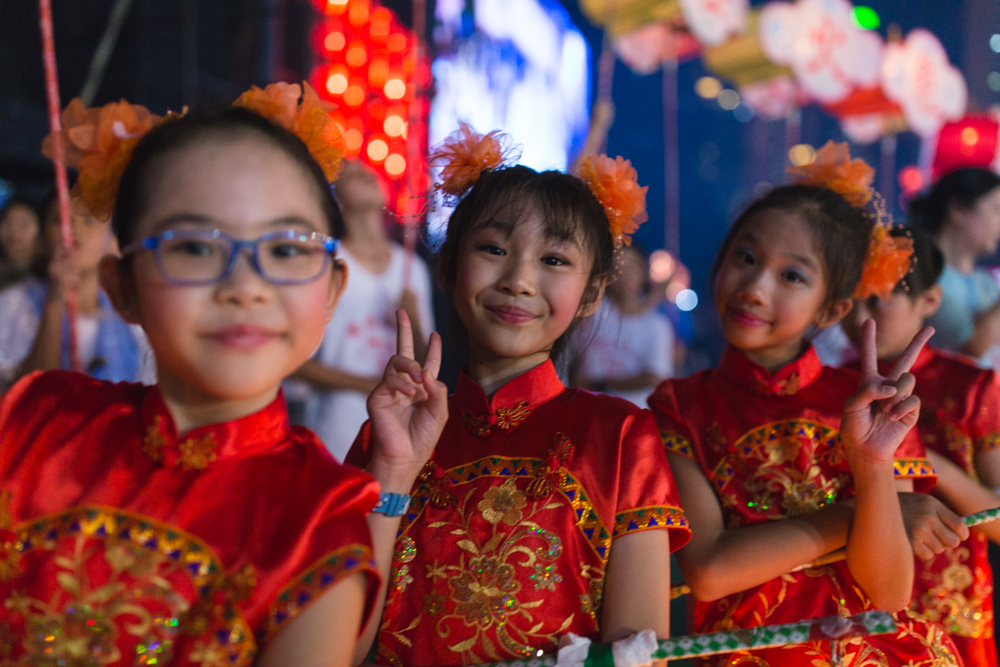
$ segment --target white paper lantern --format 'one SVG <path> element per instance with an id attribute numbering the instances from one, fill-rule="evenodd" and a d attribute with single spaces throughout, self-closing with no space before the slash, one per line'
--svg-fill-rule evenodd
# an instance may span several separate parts
<path id="1" fill-rule="evenodd" d="M 774 3 L 765 6 L 760 14 L 759 29 L 761 46 L 768 58 L 777 63 L 791 67 L 802 90 L 817 101 L 828 104 L 837 102 L 845 97 L 856 87 L 868 87 L 876 85 L 880 79 L 883 47 L 881 38 L 875 33 L 860 29 L 853 20 L 853 5 L 846 0 L 800 0 L 796 4 Z"/>
<path id="2" fill-rule="evenodd" d="M 742 34 L 746 30 L 749 7 L 749 0 L 679 0 L 686 23 L 691 31 L 700 42 L 709 46 L 717 46 L 727 41 L 731 36 Z"/>
<path id="3" fill-rule="evenodd" d="M 904 42 L 887 45 L 882 70 L 882 84 L 885 95 L 903 107 L 905 117 L 912 130 L 919 135 L 926 137 L 936 134 L 946 121 L 960 119 L 967 109 L 968 97 L 966 84 L 960 71 L 949 63 L 948 56 L 940 42 L 931 32 L 923 29 L 916 29 L 909 34 Z"/>

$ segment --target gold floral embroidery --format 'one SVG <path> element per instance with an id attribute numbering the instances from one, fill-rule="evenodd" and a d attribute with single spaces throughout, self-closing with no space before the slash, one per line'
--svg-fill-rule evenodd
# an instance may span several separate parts
<path id="1" fill-rule="evenodd" d="M 574 448 L 570 441 L 563 433 L 559 432 L 555 436 L 555 446 L 547 458 L 545 467 L 538 472 L 537 476 L 527 487 L 527 497 L 538 500 L 546 498 L 552 494 L 559 485 L 562 477 L 562 470 L 568 466 L 572 459 L 574 452 Z"/>
<path id="2" fill-rule="evenodd" d="M 1000 433 L 991 433 L 975 440 L 975 447 L 976 451 L 988 451 L 993 449 L 1000 448 Z"/>
<path id="3" fill-rule="evenodd" d="M 162 416 L 156 414 L 152 425 L 146 427 L 147 432 L 143 442 L 142 450 L 149 458 L 158 463 L 162 462 L 167 441 L 162 431 L 164 421 Z"/>
<path id="4" fill-rule="evenodd" d="M 57 591 L 43 600 L 32 597 L 15 587 L 4 602 L 6 607 L 23 618 L 25 632 L 21 641 L 22 661 L 32 665 L 101 665 L 126 660 L 135 664 L 165 664 L 171 661 L 179 634 L 200 636 L 204 651 L 187 655 L 189 661 L 205 666 L 212 664 L 207 655 L 212 652 L 225 656 L 228 665 L 250 665 L 257 649 L 249 628 L 231 604 L 234 599 L 249 591 L 256 579 L 252 568 L 245 567 L 228 578 L 209 547 L 194 537 L 152 519 L 113 509 L 93 507 L 76 509 L 17 525 L 17 549 L 22 553 L 41 550 L 52 552 Z M 175 591 L 172 582 L 179 577 L 190 580 L 198 596 L 192 602 Z M 118 635 L 123 632 L 135 639 L 135 656 L 122 656 L 118 646 Z M 93 580 L 94 562 L 103 561 L 109 574 L 97 586 Z"/>
<path id="5" fill-rule="evenodd" d="M 405 591 L 408 585 L 413 583 L 414 579 L 409 572 L 409 563 L 415 558 L 417 551 L 415 541 L 408 536 L 402 536 L 397 542 L 396 548 L 393 559 L 395 567 L 392 577 L 393 586 L 399 591 Z"/>
<path id="6" fill-rule="evenodd" d="M 486 521 L 492 524 L 502 522 L 511 526 L 519 524 L 523 517 L 523 511 L 527 504 L 526 494 L 517 488 L 514 479 L 510 478 L 498 487 L 492 487 L 486 491 L 482 500 L 476 505 Z"/>
<path id="7" fill-rule="evenodd" d="M 588 582 L 588 589 L 586 593 L 580 596 L 581 611 L 592 618 L 596 619 L 600 611 L 603 599 L 604 577 L 604 572 L 585 564 L 581 569 L 581 577 Z"/>
<path id="8" fill-rule="evenodd" d="M 776 381 L 760 380 L 758 392 L 765 396 L 791 396 L 797 394 L 800 388 L 800 378 L 798 373 L 792 373 L 788 378 Z"/>
<path id="9" fill-rule="evenodd" d="M 0 581 L 11 581 L 22 574 L 21 563 L 21 555 L 17 546 L 17 535 L 13 530 L 13 519 L 10 507 L 13 498 L 11 490 L 3 490 L 0 494 Z"/>
<path id="10" fill-rule="evenodd" d="M 187 469 L 203 469 L 216 460 L 217 456 L 217 444 L 215 434 L 211 432 L 200 438 L 188 438 L 177 446 L 178 455 L 177 464 Z M 164 425 L 164 418 L 160 415 L 155 415 L 153 425 L 147 427 L 147 433 L 143 441 L 142 450 L 153 462 L 162 463 L 166 460 L 166 452 L 169 442 L 162 432 Z"/>
<path id="11" fill-rule="evenodd" d="M 550 644 L 573 622 L 571 615 L 556 632 L 542 632 L 542 623 L 537 623 L 532 610 L 542 604 L 542 600 L 523 602 L 519 599 L 521 585 L 516 571 L 526 569 L 537 590 L 553 590 L 563 579 L 555 570 L 553 563 L 562 553 L 562 539 L 535 523 L 536 514 L 559 507 L 542 501 L 529 501 L 523 490 L 517 489 L 514 478 L 486 490 L 479 502 L 471 505 L 476 489 L 472 487 L 456 508 L 457 520 L 439 522 L 435 527 L 446 528 L 461 538 L 454 544 L 461 552 L 457 564 L 428 566 L 427 578 L 444 582 L 447 597 L 426 595 L 423 601 L 425 612 L 436 617 L 434 627 L 440 639 L 445 640 L 452 634 L 444 624 L 453 618 L 474 631 L 474 635 L 447 647 L 461 656 L 464 664 L 501 659 L 489 637 L 494 636 L 504 650 L 511 654 L 524 657 L 535 654 L 535 642 Z M 477 516 L 492 526 L 489 538 L 481 543 L 472 528 L 472 522 Z M 447 605 L 449 599 L 453 606 L 449 612 Z"/>
<path id="12" fill-rule="evenodd" d="M 522 401 L 509 408 L 497 408 L 495 415 L 483 415 L 479 416 L 473 415 L 469 409 L 463 410 L 463 418 L 466 428 L 474 435 L 478 437 L 486 437 L 491 433 L 494 425 L 506 431 L 515 428 L 529 416 L 530 410 L 526 401 Z"/>
<path id="13" fill-rule="evenodd" d="M 448 477 L 443 469 L 433 461 L 428 461 L 418 478 L 422 489 L 426 490 L 428 499 L 433 506 L 442 509 L 454 504 L 457 500 L 450 490 L 453 484 L 452 480 Z"/>
<path id="14" fill-rule="evenodd" d="M 984 603 L 993 593 L 987 583 L 990 577 L 979 569 L 974 573 L 968 564 L 971 553 L 967 546 L 946 551 L 948 564 L 940 573 L 926 568 L 920 573 L 921 579 L 934 585 L 916 599 L 911 602 L 911 610 L 921 613 L 933 622 L 940 623 L 949 634 L 977 639 L 986 636 L 992 636 L 993 624 L 993 615 L 991 611 L 984 609 Z"/>
<path id="15" fill-rule="evenodd" d="M 178 446 L 180 455 L 178 460 L 182 466 L 188 469 L 203 469 L 216 460 L 217 456 L 216 450 L 217 445 L 214 433 L 210 433 L 198 439 L 189 438 Z"/>

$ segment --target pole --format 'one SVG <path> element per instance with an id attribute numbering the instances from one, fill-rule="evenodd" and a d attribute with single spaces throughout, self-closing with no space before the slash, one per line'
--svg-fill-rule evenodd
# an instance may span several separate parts
<path id="1" fill-rule="evenodd" d="M 413 0 L 413 41 L 412 52 L 414 60 L 413 74 L 411 79 L 407 129 L 407 151 L 406 166 L 407 170 L 406 187 L 408 198 L 404 210 L 400 211 L 404 226 L 404 243 L 403 292 L 410 290 L 412 269 L 420 227 L 420 219 L 423 207 L 416 204 L 423 195 L 421 179 L 417 166 L 422 156 L 422 134 L 419 130 L 424 99 L 421 65 L 424 57 L 424 40 L 426 17 L 426 7 L 425 0 Z"/>
<path id="2" fill-rule="evenodd" d="M 679 205 L 680 187 L 678 120 L 678 62 L 675 57 L 663 62 L 662 71 L 662 93 L 665 195 L 665 216 L 664 243 L 666 250 L 676 258 L 680 258 L 680 209 Z"/>
<path id="3" fill-rule="evenodd" d="M 53 159 L 59 207 L 61 236 L 62 243 L 67 252 L 74 252 L 74 244 L 70 211 L 70 201 L 64 147 L 62 143 L 58 81 L 51 4 L 50 0 L 39 0 L 40 26 L 50 129 L 54 138 L 53 147 Z M 82 366 L 78 349 L 76 331 L 77 295 L 75 290 L 71 290 L 67 296 L 68 329 L 71 370 L 82 371 Z"/>

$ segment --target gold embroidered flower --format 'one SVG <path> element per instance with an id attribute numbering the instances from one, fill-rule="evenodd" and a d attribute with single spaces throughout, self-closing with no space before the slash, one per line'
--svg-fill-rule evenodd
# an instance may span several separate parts
<path id="1" fill-rule="evenodd" d="M 541 563 L 536 563 L 534 569 L 534 573 L 529 575 L 529 579 L 534 582 L 534 588 L 536 591 L 544 589 L 551 591 L 555 591 L 555 585 L 559 583 L 563 580 L 562 576 L 557 573 L 555 564 L 544 565 Z"/>
<path id="2" fill-rule="evenodd" d="M 502 522 L 512 527 L 522 521 L 523 511 L 527 504 L 525 493 L 518 489 L 513 478 L 509 478 L 502 485 L 488 489 L 477 506 L 485 519 L 492 524 Z"/>
<path id="3" fill-rule="evenodd" d="M 401 592 L 406 590 L 407 586 L 413 583 L 415 579 L 409 574 L 409 565 L 402 565 L 393 573 L 393 582 L 396 589 Z"/>
<path id="4" fill-rule="evenodd" d="M 469 622 L 488 628 L 494 621 L 500 624 L 505 623 L 509 615 L 517 611 L 519 606 L 516 598 L 513 594 L 520 590 L 520 585 L 516 580 L 513 566 L 491 557 L 476 557 L 469 560 L 469 568 L 448 581 L 452 599 L 457 603 L 454 614 L 464 617 Z"/>
<path id="5" fill-rule="evenodd" d="M 943 571 L 942 576 L 943 581 L 946 587 L 952 590 L 963 590 L 974 583 L 974 579 L 969 567 L 960 563 L 952 563 Z"/>
<path id="6" fill-rule="evenodd" d="M 201 438 L 189 438 L 179 445 L 179 463 L 188 469 L 203 469 L 217 459 L 216 449 L 217 445 L 214 433 L 209 433 Z"/>
<path id="7" fill-rule="evenodd" d="M 431 616 L 434 616 L 443 612 L 445 607 L 445 599 L 444 595 L 435 591 L 431 591 L 423 597 L 423 612 Z"/>
<path id="8" fill-rule="evenodd" d="M 497 424 L 501 429 L 506 430 L 512 429 L 521 423 L 530 414 L 530 410 L 526 401 L 522 401 L 511 408 L 499 408 L 497 411 Z"/>

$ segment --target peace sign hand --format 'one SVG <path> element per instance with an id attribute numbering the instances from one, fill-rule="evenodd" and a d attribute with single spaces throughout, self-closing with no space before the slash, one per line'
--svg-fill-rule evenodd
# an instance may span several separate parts
<path id="1" fill-rule="evenodd" d="M 849 462 L 880 464 L 893 460 L 895 452 L 910 429 L 918 422 L 921 399 L 913 395 L 916 380 L 909 371 L 923 347 L 934 332 L 933 328 L 925 327 L 916 335 L 887 376 L 878 373 L 876 342 L 876 323 L 871 319 L 864 323 L 862 335 L 862 376 L 858 392 L 845 401 L 841 427 L 842 439 Z"/>
<path id="2" fill-rule="evenodd" d="M 388 363 L 382 380 L 368 397 L 367 404 L 372 432 L 373 457 L 368 469 L 380 482 L 384 491 L 409 493 L 413 483 L 432 453 L 448 418 L 447 387 L 437 379 L 442 357 L 442 344 L 440 336 L 436 332 L 431 334 L 426 362 L 422 368 L 415 360 L 412 328 L 405 310 L 396 310 L 397 323 L 397 352 Z"/>

